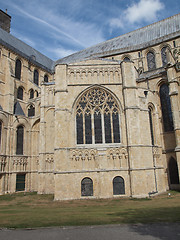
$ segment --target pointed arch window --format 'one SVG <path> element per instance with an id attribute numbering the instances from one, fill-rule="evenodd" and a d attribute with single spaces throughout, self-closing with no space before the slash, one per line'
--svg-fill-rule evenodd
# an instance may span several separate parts
<path id="1" fill-rule="evenodd" d="M 16 136 L 16 154 L 19 155 L 23 155 L 23 151 L 24 135 L 24 127 L 21 125 L 17 127 Z"/>
<path id="2" fill-rule="evenodd" d="M 30 89 L 30 97 L 28 98 L 33 99 L 34 97 L 34 90 L 32 89 Z"/>
<path id="3" fill-rule="evenodd" d="M 21 100 L 23 100 L 23 88 L 21 87 L 19 87 L 17 91 L 17 98 Z"/>
<path id="4" fill-rule="evenodd" d="M 39 85 L 39 74 L 37 70 L 34 70 L 34 83 L 37 85 Z"/>
<path id="5" fill-rule="evenodd" d="M 169 88 L 167 84 L 162 84 L 160 88 L 160 96 L 161 106 L 162 114 L 164 129 L 165 132 L 172 131 L 174 130 L 173 119 L 171 107 L 170 97 L 169 96 Z"/>
<path id="6" fill-rule="evenodd" d="M 149 119 L 150 130 L 151 138 L 151 142 L 153 146 L 154 144 L 154 137 L 153 124 L 153 120 L 152 109 L 150 106 L 148 109 Z"/>
<path id="7" fill-rule="evenodd" d="M 76 124 L 77 144 L 91 144 L 114 143 L 120 143 L 120 123 L 119 125 L 120 117 L 120 113 L 118 105 L 116 101 L 112 95 L 101 88 L 96 87 L 87 91 L 83 94 L 78 102 L 76 109 Z"/>
<path id="8" fill-rule="evenodd" d="M 151 70 L 152 70 L 156 69 L 155 54 L 151 51 L 147 53 L 147 62 L 149 72 Z"/>
<path id="9" fill-rule="evenodd" d="M 128 57 L 126 57 L 122 60 L 126 62 L 130 62 L 130 58 Z"/>
<path id="10" fill-rule="evenodd" d="M 166 50 L 167 52 L 167 47 L 163 47 L 161 50 L 161 54 L 162 64 L 163 67 L 167 65 L 167 57 Z"/>
<path id="11" fill-rule="evenodd" d="M 20 80 L 21 78 L 21 61 L 18 59 L 17 58 L 15 65 L 15 77 Z"/>

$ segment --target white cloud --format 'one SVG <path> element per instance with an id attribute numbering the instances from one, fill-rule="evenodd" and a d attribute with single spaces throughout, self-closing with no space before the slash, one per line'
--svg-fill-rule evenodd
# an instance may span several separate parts
<path id="1" fill-rule="evenodd" d="M 134 23 L 139 22 L 143 20 L 144 20 L 147 22 L 149 22 L 155 20 L 157 17 L 157 13 L 164 8 L 164 4 L 158 0 L 141 0 L 136 4 L 134 4 L 128 8 L 127 9 L 125 12 L 126 18 L 130 23 Z"/>
<path id="2" fill-rule="evenodd" d="M 66 49 L 62 47 L 58 47 L 60 48 L 48 48 L 47 51 L 51 53 L 51 56 L 52 54 L 55 58 L 55 59 L 59 58 L 57 59 L 62 58 L 68 56 L 74 53 L 75 53 L 75 51 L 71 49 Z"/>
<path id="3" fill-rule="evenodd" d="M 157 20 L 158 12 L 164 9 L 164 4 L 160 1 L 162 0 L 140 0 L 140 1 L 131 5 L 126 9 L 123 12 L 119 18 L 114 18 L 110 20 L 110 26 L 119 28 L 123 28 L 128 24 L 138 24 L 144 21 L 147 23 Z"/>

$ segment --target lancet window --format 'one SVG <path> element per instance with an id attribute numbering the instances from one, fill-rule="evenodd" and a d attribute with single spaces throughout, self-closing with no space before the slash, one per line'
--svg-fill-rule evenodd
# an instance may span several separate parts
<path id="1" fill-rule="evenodd" d="M 15 77 L 20 80 L 21 78 L 21 62 L 18 58 L 16 61 L 15 68 Z"/>
<path id="2" fill-rule="evenodd" d="M 147 59 L 148 69 L 149 71 L 152 70 L 156 69 L 155 54 L 154 53 L 150 51 L 150 52 L 147 53 Z"/>
<path id="3" fill-rule="evenodd" d="M 117 102 L 113 96 L 109 93 L 103 89 L 96 87 L 91 89 L 84 93 L 78 102 L 76 109 L 76 124 L 77 140 L 77 144 L 92 144 L 113 143 L 120 143 L 120 115 L 119 108 Z"/>
<path id="4" fill-rule="evenodd" d="M 165 132 L 172 131 L 174 130 L 173 119 L 171 105 L 169 94 L 169 88 L 167 84 L 163 84 L 162 86 L 161 84 L 160 91 L 160 97 L 162 113 L 164 129 Z"/>
<path id="5" fill-rule="evenodd" d="M 166 50 L 167 52 L 167 47 L 163 47 L 161 50 L 161 51 L 162 65 L 165 66 L 166 66 L 167 62 L 167 57 Z"/>

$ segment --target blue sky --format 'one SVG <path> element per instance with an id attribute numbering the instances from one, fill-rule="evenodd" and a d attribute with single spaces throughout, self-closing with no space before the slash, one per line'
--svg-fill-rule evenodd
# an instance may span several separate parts
<path id="1" fill-rule="evenodd" d="M 11 34 L 25 42 L 50 58 L 54 60 L 64 57 L 78 51 L 96 44 L 118 36 L 144 26 L 171 16 L 180 12 L 180 5 L 179 0 L 96 0 L 28 0 L 0 0 L 0 7 L 4 12 L 7 8 L 8 14 L 12 16 L 11 25 Z"/>

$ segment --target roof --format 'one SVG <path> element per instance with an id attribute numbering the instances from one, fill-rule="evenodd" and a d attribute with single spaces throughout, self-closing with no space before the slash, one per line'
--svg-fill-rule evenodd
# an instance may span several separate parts
<path id="1" fill-rule="evenodd" d="M 21 56 L 27 59 L 31 62 L 47 71 L 52 72 L 54 68 L 54 61 L 42 54 L 38 51 L 33 48 L 22 41 L 18 39 L 12 35 L 0 28 L 0 44 L 15 52 Z"/>
<path id="2" fill-rule="evenodd" d="M 104 42 L 91 47 L 73 54 L 57 61 L 56 60 L 56 64 L 67 64 L 83 60 L 94 57 L 103 57 L 132 51 L 139 50 L 170 39 L 180 36 L 180 14 L 178 14 L 173 16 L 152 24 L 136 30 L 120 36 Z"/>

